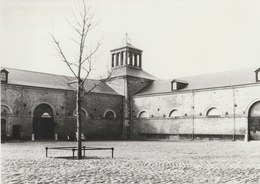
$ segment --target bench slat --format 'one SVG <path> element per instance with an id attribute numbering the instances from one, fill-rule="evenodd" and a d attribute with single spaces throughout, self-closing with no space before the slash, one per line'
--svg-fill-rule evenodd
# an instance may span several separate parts
<path id="1" fill-rule="evenodd" d="M 74 152 L 79 149 L 76 147 L 45 147 L 46 151 L 46 157 L 48 157 L 48 149 L 59 150 L 72 150 L 73 158 L 74 160 Z M 111 150 L 112 152 L 112 159 L 114 155 L 113 153 L 114 151 L 114 147 L 100 148 L 102 147 L 89 147 L 83 146 L 82 149 L 84 152 L 84 157 L 85 155 L 85 151 L 88 150 Z"/>

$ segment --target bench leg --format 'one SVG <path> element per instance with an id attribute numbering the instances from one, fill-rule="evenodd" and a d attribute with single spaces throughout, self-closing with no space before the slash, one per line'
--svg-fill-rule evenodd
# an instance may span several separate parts
<path id="1" fill-rule="evenodd" d="M 111 148 L 112 152 L 112 159 L 114 156 L 114 148 Z"/>
<path id="2" fill-rule="evenodd" d="M 83 155 L 85 158 L 85 146 L 83 146 L 83 152 L 84 150 Z"/>
<path id="3" fill-rule="evenodd" d="M 73 154 L 73 158 L 74 160 L 74 155 L 75 149 L 72 149 Z"/>
<path id="4" fill-rule="evenodd" d="M 48 147 L 44 148 L 46 149 L 46 157 L 48 157 Z"/>

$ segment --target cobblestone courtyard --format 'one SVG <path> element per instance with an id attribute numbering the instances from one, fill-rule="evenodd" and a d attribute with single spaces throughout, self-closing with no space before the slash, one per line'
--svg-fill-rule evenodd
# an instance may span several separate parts
<path id="1" fill-rule="evenodd" d="M 115 147 L 115 158 L 111 159 L 111 151 L 87 151 L 88 158 L 83 160 L 77 160 L 50 158 L 45 158 L 45 146 L 75 146 L 76 142 L 36 142 L 14 143 L 7 143 L 1 144 L 1 173 L 2 183 L 96 183 L 260 183 L 260 141 L 250 142 L 225 142 L 218 141 L 200 142 L 196 141 L 180 142 L 133 142 L 110 141 L 106 142 L 84 142 L 84 145 L 90 146 L 111 147 Z M 71 151 L 55 151 L 51 150 L 49 155 L 58 156 L 71 155 Z"/>

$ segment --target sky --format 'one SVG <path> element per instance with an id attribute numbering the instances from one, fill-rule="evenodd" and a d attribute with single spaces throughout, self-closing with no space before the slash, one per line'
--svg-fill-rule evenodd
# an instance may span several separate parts
<path id="1" fill-rule="evenodd" d="M 99 23 L 91 33 L 90 45 L 103 38 L 103 43 L 95 58 L 96 62 L 92 77 L 95 78 L 105 72 L 111 61 L 110 50 L 114 49 L 121 45 L 126 32 L 131 40 L 131 44 L 143 51 L 143 69 L 155 76 L 162 79 L 171 79 L 180 77 L 232 70 L 248 67 L 260 68 L 260 0 L 254 0 L 140 0 L 93 0 L 87 2 L 94 14 L 94 19 Z M 50 37 L 49 33 L 53 33 L 65 49 L 67 55 L 75 54 L 77 50 L 72 41 L 75 34 L 69 22 L 73 20 L 73 12 L 77 12 L 79 1 L 73 0 L 1 0 L 0 5 L 0 59 L 1 67 L 8 67 L 64 75 L 72 75 L 67 67 L 59 58 Z"/>

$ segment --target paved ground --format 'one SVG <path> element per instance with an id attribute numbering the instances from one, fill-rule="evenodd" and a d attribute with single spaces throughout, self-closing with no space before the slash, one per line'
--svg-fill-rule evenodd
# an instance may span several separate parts
<path id="1" fill-rule="evenodd" d="M 55 146 L 68 145 L 72 146 L 76 144 L 75 142 L 36 142 L 14 143 L 5 143 L 1 145 L 1 161 L 2 183 L 87 183 L 260 183 L 260 141 L 256 142 L 222 142 L 218 141 L 206 142 L 138 142 L 118 142 L 84 142 L 85 145 L 92 146 L 111 146 L 115 147 L 115 159 L 110 158 L 111 154 L 110 151 L 92 151 L 88 152 L 88 159 L 80 160 L 45 158 L 45 146 Z M 51 151 L 50 154 L 57 156 L 68 156 L 72 152 L 55 152 Z"/>

